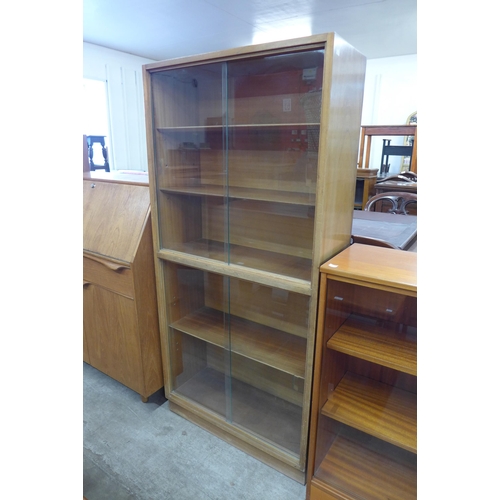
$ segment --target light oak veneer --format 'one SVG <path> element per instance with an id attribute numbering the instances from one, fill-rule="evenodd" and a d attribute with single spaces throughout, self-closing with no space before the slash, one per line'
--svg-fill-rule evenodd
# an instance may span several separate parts
<path id="1" fill-rule="evenodd" d="M 140 394 L 143 401 L 163 386 L 163 373 L 161 356 L 150 209 L 149 188 L 144 179 L 139 184 L 134 176 L 127 183 L 127 175 L 120 175 L 120 181 L 116 182 L 113 174 L 99 176 L 99 180 L 83 177 L 83 305 L 84 361 Z"/>
<path id="2" fill-rule="evenodd" d="M 408 252 L 366 245 L 354 244 L 321 266 L 321 277 L 310 437 L 306 495 L 308 500 L 356 500 L 360 498 L 373 500 L 402 499 L 417 499 L 417 309 L 416 254 Z"/>
<path id="3" fill-rule="evenodd" d="M 144 65 L 146 124 L 157 287 L 163 359 L 166 366 L 165 389 L 172 409 L 295 479 L 304 483 L 307 451 L 320 264 L 349 245 L 350 240 L 365 67 L 366 59 L 337 35 L 328 34 L 240 48 Z"/>

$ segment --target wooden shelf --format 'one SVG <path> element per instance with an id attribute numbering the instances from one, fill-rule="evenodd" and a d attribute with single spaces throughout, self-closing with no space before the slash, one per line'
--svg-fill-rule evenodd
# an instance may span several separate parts
<path id="1" fill-rule="evenodd" d="M 210 125 L 177 126 L 165 127 L 157 127 L 157 132 L 164 133 L 174 131 L 198 131 L 219 129 L 220 130 L 227 128 L 232 129 L 238 129 L 253 128 L 257 129 L 274 128 L 292 128 L 299 127 L 320 128 L 320 122 L 303 122 L 301 123 L 267 123 L 261 124 L 249 123 Z"/>
<path id="2" fill-rule="evenodd" d="M 311 272 L 311 260 L 309 259 L 237 245 L 229 245 L 229 251 L 223 243 L 216 241 L 199 240 L 177 245 L 170 245 L 172 250 L 210 259 L 223 262 L 227 260 L 227 254 L 231 255 L 231 263 L 249 268 L 256 269 L 272 273 L 275 275 L 282 275 L 310 282 Z M 169 253 L 165 251 L 166 257 Z"/>
<path id="3" fill-rule="evenodd" d="M 313 390 L 312 421 L 310 433 L 307 500 L 416 500 L 417 493 L 417 289 L 415 256 L 404 251 L 358 244 L 353 244 L 321 266 L 320 304 Z"/>
<path id="4" fill-rule="evenodd" d="M 213 344 L 227 349 L 229 340 L 232 352 L 304 379 L 305 373 L 306 339 L 302 338 L 232 315 L 230 319 L 230 334 L 224 329 L 224 316 L 222 312 L 206 307 L 191 314 L 177 321 L 169 326 L 175 329 Z"/>
<path id="5" fill-rule="evenodd" d="M 312 256 L 312 242 L 314 230 L 314 210 L 306 206 L 277 203 L 264 203 L 253 200 L 232 200 L 227 205 L 215 204 L 209 209 L 208 222 L 210 239 L 224 242 L 229 238 L 225 227 L 228 217 L 230 226 L 229 239 L 234 245 L 310 260 Z"/>
<path id="6" fill-rule="evenodd" d="M 312 487 L 330 493 L 335 498 L 362 498 L 368 500 L 414 500 L 417 495 L 417 472 L 416 455 L 414 462 L 402 459 L 401 455 L 374 451 L 362 443 L 344 436 L 338 436 L 318 468 L 312 481 Z"/>
<path id="7" fill-rule="evenodd" d="M 322 414 L 331 418 L 414 453 L 417 453 L 417 400 L 416 395 L 388 385 L 357 375 L 348 372 L 330 395 L 322 410 Z"/>
<path id="8" fill-rule="evenodd" d="M 168 187 L 160 187 L 161 191 L 167 193 L 220 197 L 227 196 L 230 198 L 238 198 L 252 200 L 292 204 L 299 205 L 314 206 L 315 202 L 315 195 L 310 193 L 291 192 L 272 190 L 231 187 L 227 190 L 225 186 L 219 185 L 199 185 Z"/>
<path id="9" fill-rule="evenodd" d="M 412 375 L 417 375 L 417 343 L 416 328 L 408 328 L 408 332 L 398 332 L 399 324 L 386 322 L 383 326 L 377 325 L 374 320 L 360 316 L 351 315 L 346 321 L 328 341 L 327 347 L 331 349 Z"/>
<path id="10" fill-rule="evenodd" d="M 230 387 L 226 385 L 224 373 L 207 367 L 172 392 L 175 400 L 179 396 L 188 398 L 224 418 L 230 420 L 232 424 L 251 432 L 268 441 L 274 446 L 278 446 L 290 453 L 298 454 L 300 447 L 300 429 L 302 417 L 302 408 L 237 379 L 232 377 Z M 230 398 L 231 405 L 231 417 L 226 414 Z"/>

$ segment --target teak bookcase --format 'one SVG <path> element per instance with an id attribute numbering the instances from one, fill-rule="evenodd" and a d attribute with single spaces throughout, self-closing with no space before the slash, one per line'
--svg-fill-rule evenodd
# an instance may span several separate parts
<path id="1" fill-rule="evenodd" d="M 149 189 L 147 182 L 142 184 L 127 180 L 127 175 L 121 175 L 121 180 L 115 180 L 110 172 L 108 179 L 93 180 L 90 173 L 83 181 L 83 353 L 84 361 L 140 394 L 143 401 L 163 386 L 163 379 L 152 241 Z"/>
<path id="2" fill-rule="evenodd" d="M 417 499 L 417 312 L 416 253 L 358 244 L 354 244 L 321 266 L 321 276 L 311 421 L 307 485 L 307 498 L 311 500 L 390 499 L 398 500 Z"/>
<path id="3" fill-rule="evenodd" d="M 320 264 L 349 244 L 351 229 L 365 65 L 365 58 L 334 34 L 330 34 L 242 48 L 146 65 L 144 71 L 149 168 L 162 347 L 164 357 L 166 394 L 171 409 L 304 484 L 308 432 L 319 269 Z"/>

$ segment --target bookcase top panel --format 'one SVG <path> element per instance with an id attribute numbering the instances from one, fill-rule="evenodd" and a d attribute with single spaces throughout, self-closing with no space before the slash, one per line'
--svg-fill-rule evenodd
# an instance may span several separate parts
<path id="1" fill-rule="evenodd" d="M 323 273 L 366 283 L 383 285 L 417 293 L 417 253 L 359 244 L 354 244 L 349 247 L 322 265 L 320 269 Z"/>

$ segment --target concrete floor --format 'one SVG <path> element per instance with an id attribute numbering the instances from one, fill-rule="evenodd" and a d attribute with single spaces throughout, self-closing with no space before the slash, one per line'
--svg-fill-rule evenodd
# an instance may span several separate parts
<path id="1" fill-rule="evenodd" d="M 83 494 L 89 500 L 168 500 L 305 500 L 305 487 L 170 411 L 161 390 L 150 397 L 148 403 L 143 403 L 138 394 L 84 363 L 83 370 L 84 385 L 83 390 Z"/>

